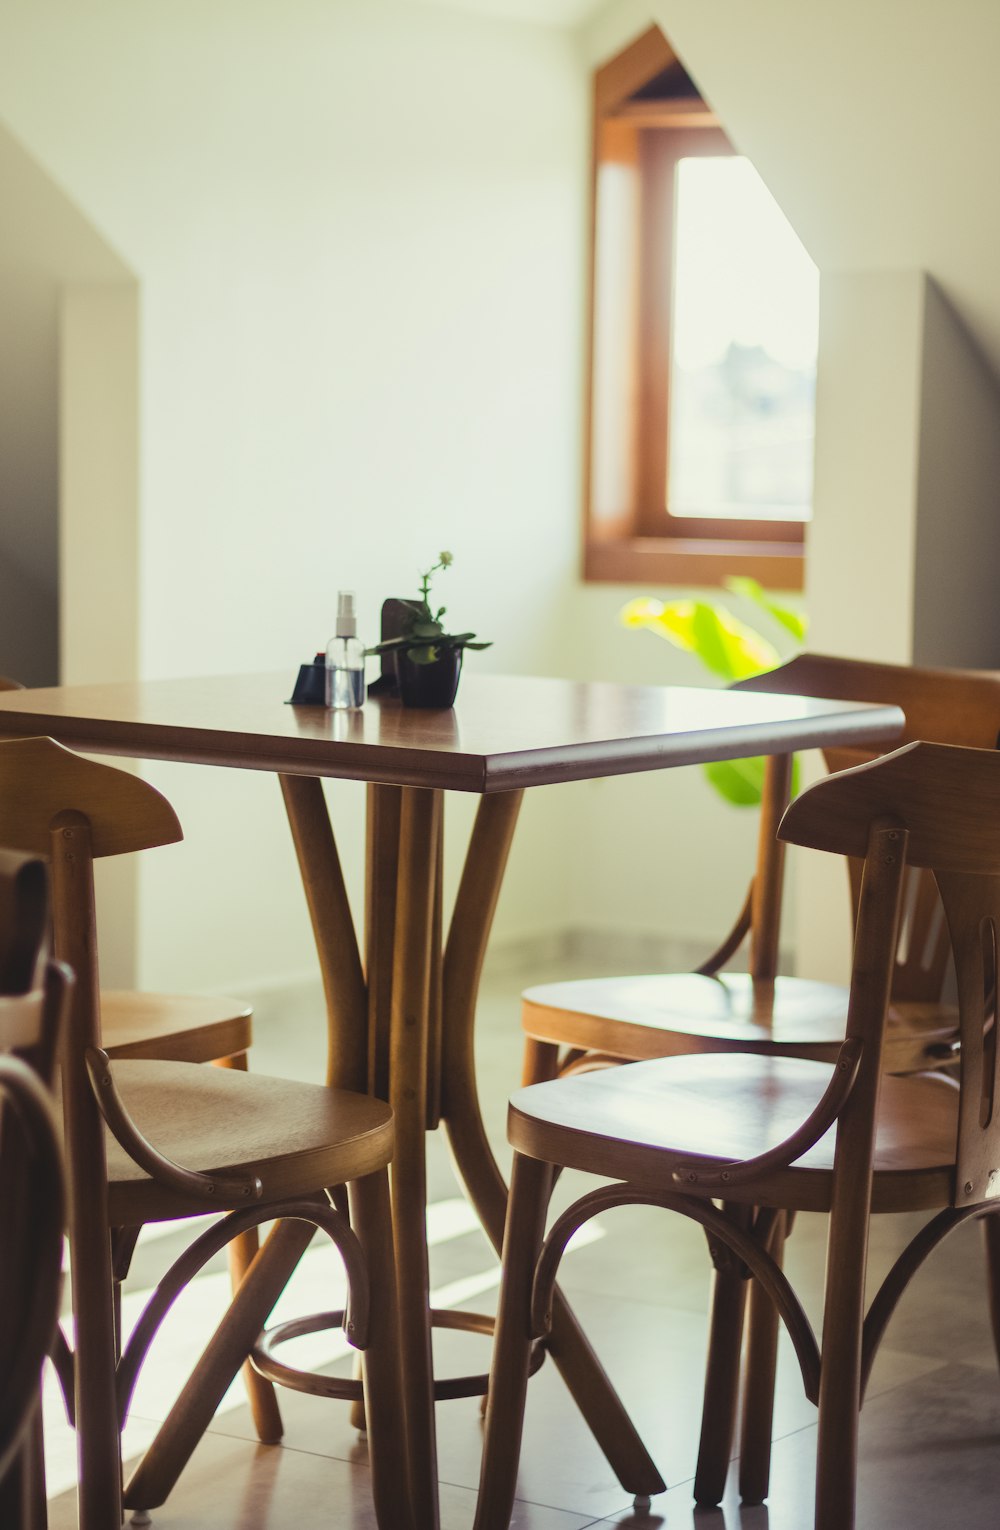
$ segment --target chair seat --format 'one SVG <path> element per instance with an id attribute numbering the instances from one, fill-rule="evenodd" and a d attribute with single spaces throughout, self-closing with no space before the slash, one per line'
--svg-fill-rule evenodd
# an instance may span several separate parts
<path id="1" fill-rule="evenodd" d="M 713 977 L 687 973 L 616 977 L 545 984 L 530 988 L 522 995 L 523 1030 L 537 1039 L 638 1061 L 694 1053 L 724 1053 L 736 1049 L 761 1055 L 790 1055 L 822 1061 L 833 1060 L 845 1034 L 848 990 L 837 985 L 786 977 L 755 987 L 747 974 L 726 972 Z M 957 1031 L 957 1010 L 950 1006 L 916 1002 L 891 1005 L 883 1065 L 891 1071 L 908 1071 L 940 1064 L 941 1054 Z"/>
<path id="2" fill-rule="evenodd" d="M 508 1123 L 509 1139 L 518 1152 L 576 1169 L 680 1191 L 670 1180 L 671 1160 L 691 1156 L 723 1164 L 755 1157 L 781 1143 L 804 1121 L 825 1091 L 833 1072 L 829 1065 L 803 1060 L 730 1054 L 718 1056 L 688 1056 L 633 1064 L 530 1086 L 512 1095 Z M 916 1209 L 947 1205 L 952 1199 L 959 1091 L 951 1080 L 932 1075 L 883 1077 L 875 1158 L 874 1211 Z M 791 1168 L 753 1180 L 752 1193 L 726 1187 L 724 1198 L 805 1210 L 829 1210 L 835 1136 L 832 1128 Z"/>
<path id="3" fill-rule="evenodd" d="M 119 991 L 101 991 L 101 1015 L 102 1045 L 112 1058 L 149 1058 L 202 1063 L 247 1052 L 252 1040 L 252 1009 L 244 1001 L 226 996 L 214 997 Z"/>
<path id="4" fill-rule="evenodd" d="M 367 1175 L 388 1164 L 392 1152 L 393 1128 L 391 1108 L 375 1098 L 281 1079 L 183 1063 L 126 1060 L 113 1063 L 114 1079 L 130 1116 L 153 1148 L 183 1168 L 204 1172 L 231 1171 L 261 1178 L 264 1201 L 305 1195 Z M 248 1202 L 241 1196 L 219 1202 L 199 1200 L 153 1181 L 108 1134 L 109 1220 L 116 1227 L 194 1214 Z"/>

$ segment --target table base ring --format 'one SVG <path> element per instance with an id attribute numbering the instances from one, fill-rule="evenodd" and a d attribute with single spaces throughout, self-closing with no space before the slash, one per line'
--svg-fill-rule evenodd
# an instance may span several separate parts
<path id="1" fill-rule="evenodd" d="M 354 1401 L 363 1400 L 361 1379 L 329 1376 L 288 1365 L 276 1358 L 275 1351 L 279 1345 L 305 1335 L 343 1326 L 344 1311 L 320 1313 L 274 1325 L 263 1333 L 251 1353 L 251 1362 L 258 1373 L 278 1385 L 309 1394 Z M 431 1309 L 431 1326 L 492 1336 L 495 1324 L 493 1316 L 446 1309 Z M 439 1401 L 485 1395 L 488 1388 L 488 1372 L 437 1379 L 434 1383 L 434 1400 Z M 528 1374 L 534 1375 L 543 1363 L 546 1352 L 544 1340 L 538 1340 L 533 1347 Z"/>

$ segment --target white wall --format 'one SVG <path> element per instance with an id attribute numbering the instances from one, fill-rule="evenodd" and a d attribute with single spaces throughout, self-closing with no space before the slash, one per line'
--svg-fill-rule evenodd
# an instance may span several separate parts
<path id="1" fill-rule="evenodd" d="M 917 491 L 925 278 L 918 272 L 867 272 L 825 276 L 822 281 L 818 372 L 814 512 L 807 543 L 807 604 L 810 615 L 810 644 L 818 651 L 904 663 L 912 662 Z"/>
<path id="2" fill-rule="evenodd" d="M 363 626 L 373 632 L 382 596 L 414 588 L 417 571 L 449 546 L 457 561 L 439 588 L 455 618 L 497 641 L 475 664 L 500 669 L 551 670 L 562 643 L 560 608 L 575 573 L 587 130 L 585 81 L 569 34 L 381 0 L 184 4 L 155 10 L 116 0 L 81 8 L 67 0 L 45 0 L 8 18 L 0 68 L 0 112 L 135 271 L 139 286 L 139 670 L 147 676 L 275 669 L 287 695 L 296 670 L 329 636 L 338 584 L 357 587 Z M 139 974 L 146 983 L 246 984 L 312 969 L 310 939 L 275 781 L 262 775 L 151 769 L 178 807 L 188 842 L 145 859 L 139 888 Z M 559 810 L 529 809 L 500 917 L 509 932 L 535 928 L 558 900 L 560 858 L 548 843 Z M 351 872 L 360 870 L 359 791 L 345 784 L 330 791 Z"/>

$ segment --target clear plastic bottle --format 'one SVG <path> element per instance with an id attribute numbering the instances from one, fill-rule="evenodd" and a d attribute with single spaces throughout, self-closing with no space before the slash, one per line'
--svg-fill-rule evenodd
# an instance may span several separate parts
<path id="1" fill-rule="evenodd" d="M 327 708 L 340 710 L 355 710 L 362 707 L 365 696 L 364 645 L 358 640 L 354 591 L 338 591 L 338 604 L 335 635 L 327 645 L 325 683 Z"/>

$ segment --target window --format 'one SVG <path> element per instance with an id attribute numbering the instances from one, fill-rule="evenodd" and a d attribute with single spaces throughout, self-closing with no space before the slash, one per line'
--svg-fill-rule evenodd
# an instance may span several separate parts
<path id="1" fill-rule="evenodd" d="M 750 162 L 736 152 L 657 28 L 599 71 L 595 83 L 593 263 L 586 485 L 586 578 L 601 580 L 710 584 L 731 573 L 751 574 L 776 589 L 801 587 L 804 525 L 810 515 L 818 290 L 817 271 Z"/>

